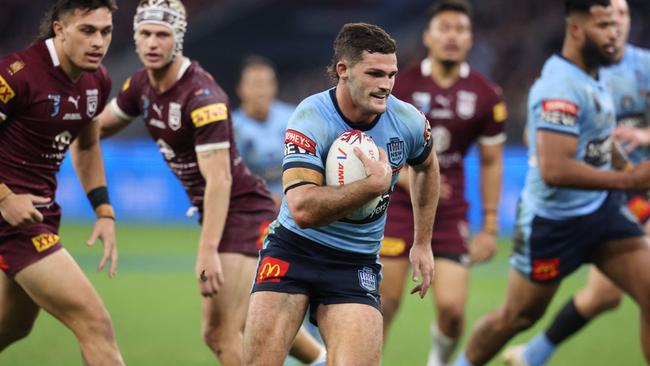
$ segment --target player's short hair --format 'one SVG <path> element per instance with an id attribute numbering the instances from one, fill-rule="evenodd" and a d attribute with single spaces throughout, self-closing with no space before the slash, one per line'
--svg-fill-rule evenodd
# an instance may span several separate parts
<path id="1" fill-rule="evenodd" d="M 396 42 L 392 37 L 381 28 L 375 25 L 364 23 L 347 23 L 342 28 L 338 34 L 333 44 L 334 54 L 331 63 L 326 70 L 334 82 L 339 79 L 336 69 L 337 63 L 342 60 L 349 60 L 352 66 L 361 59 L 363 51 L 374 53 L 391 54 L 396 52 Z"/>
<path id="2" fill-rule="evenodd" d="M 565 0 L 565 13 L 567 16 L 571 15 L 575 13 L 588 14 L 592 6 L 600 6 L 607 7 L 611 5 L 611 0 Z"/>
<path id="3" fill-rule="evenodd" d="M 473 12 L 471 4 L 466 0 L 439 0 L 432 4 L 428 11 L 427 15 L 428 15 L 427 19 L 430 21 L 436 16 L 440 13 L 446 11 L 452 11 L 462 13 L 466 15 L 470 18 L 472 17 L 472 12 Z"/>
<path id="4" fill-rule="evenodd" d="M 70 14 L 76 10 L 81 9 L 86 13 L 101 8 L 106 8 L 113 12 L 117 10 L 118 8 L 115 0 L 57 0 L 46 12 L 39 26 L 39 33 L 37 37 L 37 41 L 43 41 L 50 38 L 54 38 L 55 34 L 52 25 L 54 21 L 57 21 Z"/>
<path id="5" fill-rule="evenodd" d="M 247 69 L 254 67 L 267 67 L 275 72 L 276 68 L 273 62 L 268 58 L 260 55 L 252 54 L 254 55 L 249 55 L 245 57 L 241 64 L 239 73 L 240 77 L 240 82 L 243 74 Z"/>

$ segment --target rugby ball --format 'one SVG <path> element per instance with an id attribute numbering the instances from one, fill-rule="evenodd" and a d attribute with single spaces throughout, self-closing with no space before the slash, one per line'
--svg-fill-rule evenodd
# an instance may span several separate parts
<path id="1" fill-rule="evenodd" d="M 329 149 L 326 160 L 326 167 L 325 172 L 327 186 L 339 186 L 363 179 L 367 176 L 363 163 L 354 153 L 354 147 L 358 147 L 369 157 L 374 160 L 379 159 L 379 150 L 371 137 L 359 130 L 349 130 L 344 132 L 334 140 Z M 366 203 L 355 211 L 345 217 L 348 219 L 356 221 L 362 220 L 372 215 L 372 214 L 381 200 L 381 194 Z"/>

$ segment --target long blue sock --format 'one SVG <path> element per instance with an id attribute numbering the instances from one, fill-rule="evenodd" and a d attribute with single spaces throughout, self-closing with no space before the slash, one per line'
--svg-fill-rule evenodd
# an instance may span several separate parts
<path id="1" fill-rule="evenodd" d="M 459 354 L 454 364 L 454 366 L 473 366 L 473 365 L 467 358 L 464 350 L 462 350 Z"/>
<path id="2" fill-rule="evenodd" d="M 529 342 L 526 345 L 524 351 L 524 357 L 529 366 L 537 366 L 544 365 L 549 359 L 555 351 L 556 347 L 547 337 L 545 333 L 539 334 Z"/>

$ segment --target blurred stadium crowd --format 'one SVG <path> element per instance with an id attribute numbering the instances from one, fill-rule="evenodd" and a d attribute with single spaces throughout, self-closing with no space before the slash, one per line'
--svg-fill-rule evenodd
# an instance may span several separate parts
<path id="1" fill-rule="evenodd" d="M 425 26 L 426 11 L 431 0 L 316 0 L 312 1 L 290 0 L 185 0 L 190 22 L 185 44 L 185 54 L 199 61 L 205 69 L 211 72 L 237 105 L 235 89 L 241 61 L 250 54 L 259 54 L 270 58 L 277 66 L 280 83 L 280 99 L 294 104 L 306 96 L 327 87 L 330 82 L 325 73 L 325 67 L 330 62 L 332 41 L 341 25 L 347 22 L 364 21 L 383 26 L 397 41 L 400 67 L 404 68 L 419 61 L 426 53 L 421 41 L 421 33 Z M 520 143 L 525 120 L 527 92 L 547 56 L 560 50 L 563 33 L 563 0 L 474 0 L 474 46 L 469 58 L 471 65 L 502 87 L 510 114 L 510 121 L 507 125 L 508 143 Z M 2 0 L 0 15 L 0 56 L 24 48 L 36 36 L 37 22 L 51 2 L 47 0 Z M 119 9 L 114 15 L 115 28 L 111 48 L 104 62 L 114 82 L 113 93 L 131 71 L 142 66 L 135 55 L 132 39 L 132 15 L 137 4 L 137 0 L 118 0 Z M 650 46 L 650 39 L 641 36 L 650 33 L 650 0 L 629 0 L 632 19 L 631 43 L 644 47 Z M 143 123 L 134 123 L 119 138 L 147 136 Z"/>

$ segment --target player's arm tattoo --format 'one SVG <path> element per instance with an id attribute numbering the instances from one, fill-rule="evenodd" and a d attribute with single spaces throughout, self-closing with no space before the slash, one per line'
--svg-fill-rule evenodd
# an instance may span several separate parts
<path id="1" fill-rule="evenodd" d="M 199 155 L 202 159 L 206 159 L 211 157 L 215 155 L 216 155 L 217 150 L 208 150 L 206 151 L 200 152 Z"/>

